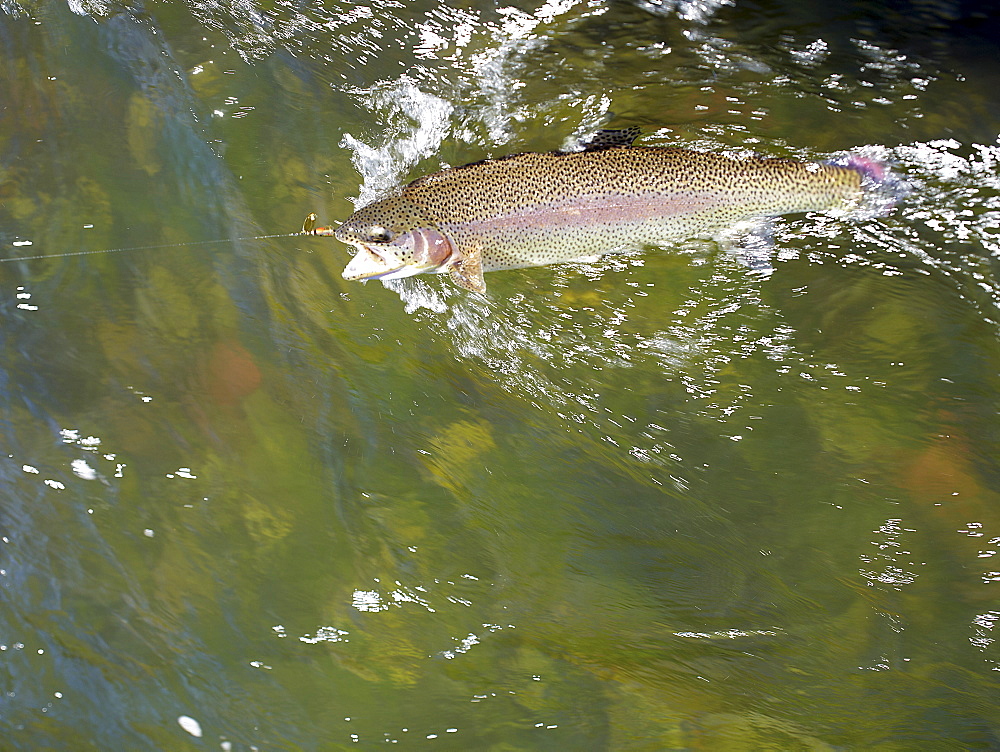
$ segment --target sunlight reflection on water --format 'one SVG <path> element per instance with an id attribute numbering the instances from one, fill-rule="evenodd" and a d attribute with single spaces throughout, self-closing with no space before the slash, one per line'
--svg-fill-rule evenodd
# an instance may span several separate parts
<path id="1" fill-rule="evenodd" d="M 47 10 L 0 0 L 18 118 L 6 119 L 0 236 L 6 248 L 67 248 L 81 236 L 96 249 L 148 234 L 197 242 L 316 211 L 347 212 L 424 173 L 486 156 L 563 147 L 604 125 L 642 123 L 649 143 L 812 160 L 858 154 L 890 162 L 910 189 L 891 214 L 789 218 L 774 223 L 773 273 L 765 278 L 710 242 L 631 251 L 588 264 L 491 273 L 489 297 L 472 296 L 437 276 L 358 286 L 340 280 L 342 248 L 307 239 L 210 252 L 95 257 L 2 266 L 4 432 L 0 644 L 8 682 L 4 734 L 16 748 L 64 747 L 85 735 L 104 747 L 169 748 L 196 738 L 236 749 L 437 740 L 460 748 L 675 748 L 735 744 L 748 748 L 927 746 L 946 738 L 984 747 L 996 741 L 996 585 L 995 410 L 1000 238 L 1000 162 L 988 85 L 971 92 L 954 69 L 837 24 L 754 17 L 739 1 L 542 2 L 518 8 L 432 2 L 157 4 L 140 15 L 107 1 L 79 0 Z"/>

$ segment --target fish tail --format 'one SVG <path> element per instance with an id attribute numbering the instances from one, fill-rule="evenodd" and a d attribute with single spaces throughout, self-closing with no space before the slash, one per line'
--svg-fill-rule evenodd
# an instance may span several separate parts
<path id="1" fill-rule="evenodd" d="M 869 218 L 883 216 L 891 212 L 899 201 L 908 194 L 909 188 L 905 181 L 892 170 L 888 162 L 857 153 L 849 153 L 829 163 L 850 169 L 858 173 L 861 177 L 862 197 L 858 211 L 861 218 Z"/>
<path id="2" fill-rule="evenodd" d="M 871 181 L 875 183 L 879 183 L 883 182 L 890 171 L 886 164 L 873 159 L 856 154 L 851 154 L 846 157 L 845 166 L 861 174 L 863 180 Z"/>

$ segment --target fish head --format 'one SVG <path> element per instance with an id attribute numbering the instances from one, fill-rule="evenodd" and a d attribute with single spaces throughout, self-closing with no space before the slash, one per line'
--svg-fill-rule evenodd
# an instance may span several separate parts
<path id="1" fill-rule="evenodd" d="M 348 280 L 395 279 L 423 273 L 445 272 L 453 254 L 453 246 L 448 237 L 425 218 L 413 204 L 400 195 L 375 202 L 357 211 L 334 232 L 336 238 L 357 248 L 357 252 L 345 269 L 342 276 Z"/>

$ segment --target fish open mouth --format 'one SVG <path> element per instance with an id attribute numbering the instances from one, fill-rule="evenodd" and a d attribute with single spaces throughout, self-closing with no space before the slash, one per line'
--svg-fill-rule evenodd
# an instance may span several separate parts
<path id="1" fill-rule="evenodd" d="M 394 257 L 388 249 L 384 249 L 371 245 L 356 244 L 357 252 L 345 268 L 342 275 L 345 280 L 359 280 L 380 279 L 404 269 L 405 264 Z"/>
<path id="2" fill-rule="evenodd" d="M 356 249 L 355 254 L 344 270 L 342 275 L 345 280 L 398 279 L 424 273 L 445 271 L 449 262 L 453 260 L 452 246 L 448 238 L 436 229 L 428 227 L 420 227 L 398 233 L 388 242 L 372 242 L 366 239 L 337 237 Z"/>

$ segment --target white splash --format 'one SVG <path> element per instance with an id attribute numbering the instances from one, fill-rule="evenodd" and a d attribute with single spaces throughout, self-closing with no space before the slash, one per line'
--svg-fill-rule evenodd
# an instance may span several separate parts
<path id="1" fill-rule="evenodd" d="M 449 102 L 433 94 L 423 91 L 405 75 L 398 80 L 351 92 L 373 110 L 386 113 L 386 134 L 380 146 L 369 145 L 346 132 L 340 145 L 353 150 L 352 161 L 364 182 L 355 205 L 362 206 L 383 196 L 399 185 L 407 172 L 420 160 L 437 153 L 449 129 L 449 121 L 454 108 Z"/>
<path id="2" fill-rule="evenodd" d="M 88 465 L 86 461 L 82 459 L 76 459 L 71 462 L 71 471 L 77 476 L 85 480 L 95 480 L 97 477 L 97 471 Z"/>
<path id="3" fill-rule="evenodd" d="M 188 733 L 197 738 L 202 738 L 202 730 L 198 721 L 191 717 L 185 715 L 181 715 L 177 719 L 178 724 Z"/>

